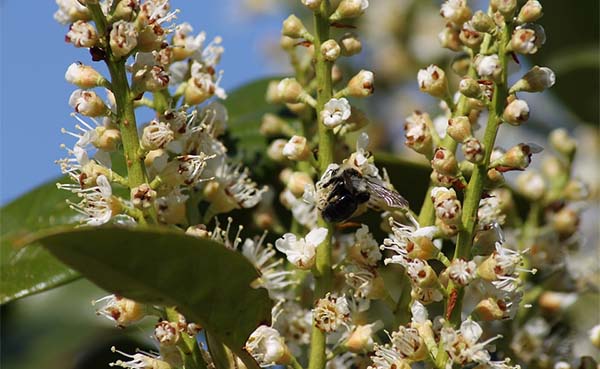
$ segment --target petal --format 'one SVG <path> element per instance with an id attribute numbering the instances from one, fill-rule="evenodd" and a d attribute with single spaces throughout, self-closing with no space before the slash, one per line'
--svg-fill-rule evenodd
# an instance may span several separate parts
<path id="1" fill-rule="evenodd" d="M 469 342 L 473 344 L 478 341 L 482 334 L 482 328 L 475 322 L 470 319 L 468 319 L 461 324 L 460 331 L 464 338 Z"/>
<path id="2" fill-rule="evenodd" d="M 276 249 L 282 252 L 287 254 L 290 250 L 292 250 L 297 242 L 297 239 L 295 235 L 291 233 L 286 233 L 280 239 L 276 240 L 275 245 Z"/>
<path id="3" fill-rule="evenodd" d="M 307 234 L 305 238 L 307 243 L 307 244 L 311 245 L 316 246 L 323 242 L 327 236 L 328 232 L 327 228 L 321 227 L 314 229 Z"/>

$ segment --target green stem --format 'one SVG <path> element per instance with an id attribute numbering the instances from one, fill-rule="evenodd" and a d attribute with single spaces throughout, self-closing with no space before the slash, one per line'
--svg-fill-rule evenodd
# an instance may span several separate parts
<path id="1" fill-rule="evenodd" d="M 291 361 L 287 366 L 293 369 L 303 369 L 302 365 L 301 365 L 294 356 L 293 358 L 292 356 Z"/>
<path id="2" fill-rule="evenodd" d="M 477 221 L 477 212 L 487 174 L 491 154 L 493 150 L 502 112 L 506 102 L 507 92 L 507 53 L 505 48 L 508 42 L 510 35 L 508 26 L 504 25 L 501 35 L 498 57 L 499 56 L 502 70 L 501 75 L 495 84 L 492 100 L 489 109 L 489 116 L 483 140 L 485 153 L 483 163 L 475 167 L 466 190 L 461 221 L 462 225 L 458 235 L 454 258 L 458 258 L 469 259 L 475 228 Z M 459 297 L 454 308 L 458 313 L 452 315 L 452 323 L 458 324 L 460 320 L 460 312 L 462 308 L 462 293 L 459 293 Z"/>
<path id="3" fill-rule="evenodd" d="M 316 62 L 315 68 L 317 83 L 317 101 L 316 108 L 319 144 L 318 159 L 318 166 L 322 175 L 330 163 L 334 162 L 334 134 L 321 121 L 321 113 L 325 104 L 332 98 L 332 83 L 331 72 L 332 64 L 326 61 L 320 52 L 315 52 Z M 318 246 L 316 253 L 315 278 L 315 292 L 314 299 L 322 298 L 332 287 L 332 276 L 331 239 L 334 227 L 319 216 L 318 226 L 328 228 L 328 233 L 324 242 Z M 309 360 L 309 369 L 324 369 L 326 364 L 326 335 L 313 324 Z M 314 13 L 315 35 L 314 46 L 316 50 L 320 50 L 321 44 L 329 38 L 330 27 L 328 18 L 329 12 L 329 0 L 324 0 L 321 5 L 320 9 Z"/>
<path id="4" fill-rule="evenodd" d="M 129 188 L 134 188 L 142 184 L 147 182 L 143 157 L 141 154 L 136 122 L 134 100 L 127 78 L 126 70 L 125 66 L 126 58 L 115 57 L 112 53 L 108 44 L 108 40 L 105 41 L 106 62 L 111 78 L 112 91 L 115 96 L 117 124 L 121 134 L 121 139 L 123 146 L 128 174 Z M 106 19 L 99 5 L 97 4 L 87 4 L 93 19 L 98 29 L 99 34 L 106 35 Z M 154 222 L 156 221 L 156 215 L 153 208 L 149 212 L 151 217 Z"/>

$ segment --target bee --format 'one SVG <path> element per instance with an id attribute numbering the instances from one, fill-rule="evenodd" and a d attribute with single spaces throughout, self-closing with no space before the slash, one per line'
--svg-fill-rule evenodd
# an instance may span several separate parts
<path id="1" fill-rule="evenodd" d="M 342 222 L 353 216 L 362 205 L 378 208 L 408 208 L 408 202 L 399 194 L 395 191 L 387 188 L 376 181 L 365 176 L 357 169 L 351 166 L 338 166 L 330 169 L 330 177 L 323 183 L 318 185 L 321 199 L 319 208 L 322 218 L 328 222 Z"/>

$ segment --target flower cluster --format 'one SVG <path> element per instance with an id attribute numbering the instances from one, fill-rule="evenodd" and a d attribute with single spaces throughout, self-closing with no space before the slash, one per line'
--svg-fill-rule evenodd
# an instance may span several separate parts
<path id="1" fill-rule="evenodd" d="M 465 0 L 445 0 L 438 11 L 445 25 L 438 37 L 442 47 L 462 54 L 452 61 L 452 72 L 432 63 L 417 72 L 415 88 L 439 101 L 443 115 L 433 118 L 424 111 L 414 111 L 404 122 L 405 145 L 423 159 L 431 173 L 421 209 L 413 209 L 395 189 L 379 155 L 369 152 L 368 119 L 359 100 L 374 94 L 374 72 L 362 68 L 347 76 L 348 58 L 362 52 L 362 42 L 353 30 L 370 11 L 368 0 L 301 0 L 301 5 L 313 15 L 314 31 L 296 14 L 283 19 L 280 45 L 293 67 L 293 76 L 269 82 L 265 99 L 278 107 L 262 117 L 258 130 L 267 140 L 263 159 L 269 164 L 273 188 L 257 186 L 250 168 L 228 157 L 226 142 L 227 110 L 218 100 L 226 99 L 217 65 L 224 50 L 218 37 L 207 43 L 205 33 L 194 34 L 189 23 L 173 24 L 177 12 L 165 1 L 60 1 L 56 20 L 71 24 L 65 39 L 76 47 L 89 49 L 94 61 L 106 62 L 111 77 L 103 76 L 91 66 L 75 63 L 68 68 L 65 79 L 79 87 L 68 99 L 78 123 L 72 131 L 62 130 L 77 140 L 58 163 L 72 183 L 57 185 L 80 199 L 69 203 L 85 224 L 168 225 L 194 237 L 209 239 L 243 255 L 260 273 L 249 287 L 266 289 L 274 304 L 270 323 L 262 322 L 247 339 L 243 349 L 254 366 L 283 365 L 298 369 L 309 359 L 309 368 L 408 369 L 412 367 L 513 369 L 530 366 L 567 365 L 564 345 L 547 345 L 558 333 L 549 326 L 590 286 L 565 263 L 566 256 L 580 241 L 581 203 L 588 195 L 587 187 L 571 173 L 577 145 L 569 133 L 561 128 L 550 133 L 548 151 L 534 143 L 518 142 L 507 148 L 498 147 L 496 136 L 526 124 L 533 113 L 522 94 L 545 91 L 555 83 L 555 74 L 547 67 L 534 66 L 509 85 L 510 62 L 539 51 L 545 40 L 544 29 L 536 23 L 543 13 L 539 1 L 490 0 L 488 12 L 472 10 Z M 179 313 L 111 295 L 97 312 L 124 328 L 151 314 L 160 316 L 153 334 L 159 353 L 138 352 L 110 365 L 128 368 L 175 368 L 184 366 L 185 350 L 201 329 Z M 241 236 L 247 223 L 234 212 L 223 226 L 216 216 L 253 207 L 250 223 L 261 230 L 256 237 Z M 137 129 L 135 108 L 151 107 L 157 115 Z M 218 359 L 198 345 L 208 367 L 219 366 Z M 590 330 L 591 342 L 598 344 L 598 327 Z M 392 162 L 391 178 L 403 175 Z M 538 157 L 544 157 L 539 170 L 534 168 Z"/>

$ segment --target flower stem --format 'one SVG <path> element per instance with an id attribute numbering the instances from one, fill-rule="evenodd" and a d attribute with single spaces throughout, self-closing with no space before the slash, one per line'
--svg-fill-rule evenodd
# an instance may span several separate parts
<path id="1" fill-rule="evenodd" d="M 105 48 L 106 56 L 105 61 L 110 73 L 112 90 L 115 98 L 116 108 L 117 125 L 120 131 L 128 174 L 129 188 L 133 188 L 147 182 L 143 158 L 141 154 L 135 114 L 134 98 L 128 82 L 125 65 L 126 58 L 120 58 L 113 55 L 110 49 L 108 38 L 105 43 Z M 100 34 L 106 35 L 106 19 L 99 4 L 88 3 L 87 7 L 90 11 Z M 148 212 L 154 223 L 156 220 L 156 215 L 153 207 Z"/>
<path id="2" fill-rule="evenodd" d="M 329 0 L 324 0 L 321 5 L 320 9 L 314 13 L 315 37 L 314 43 L 316 62 L 315 68 L 317 83 L 317 103 L 316 108 L 319 144 L 318 159 L 319 170 L 322 175 L 330 163 L 334 162 L 334 134 L 321 121 L 321 113 L 325 105 L 332 97 L 331 63 L 325 60 L 323 56 L 319 51 L 322 43 L 329 39 L 330 26 L 328 18 L 329 14 Z M 316 253 L 315 278 L 315 299 L 322 297 L 331 289 L 332 282 L 331 259 L 331 239 L 333 231 L 332 225 L 327 223 L 319 214 L 318 225 L 328 229 L 328 233 L 324 242 L 318 246 Z M 326 364 L 326 335 L 313 324 L 310 350 L 309 369 L 324 369 Z"/>
<path id="3" fill-rule="evenodd" d="M 507 56 L 506 47 L 510 34 L 508 25 L 504 25 L 500 37 L 498 54 L 502 69 L 501 74 L 495 84 L 491 103 L 489 107 L 489 115 L 484 135 L 483 142 L 485 153 L 483 163 L 475 167 L 466 190 L 461 221 L 462 225 L 458 235 L 454 258 L 470 259 L 470 253 L 477 221 L 477 212 L 487 174 L 491 154 L 493 150 L 499 125 L 501 122 L 500 115 L 502 114 L 507 95 Z M 462 307 L 462 294 L 459 290 L 459 297 L 453 310 L 450 320 L 455 324 L 459 324 Z"/>

